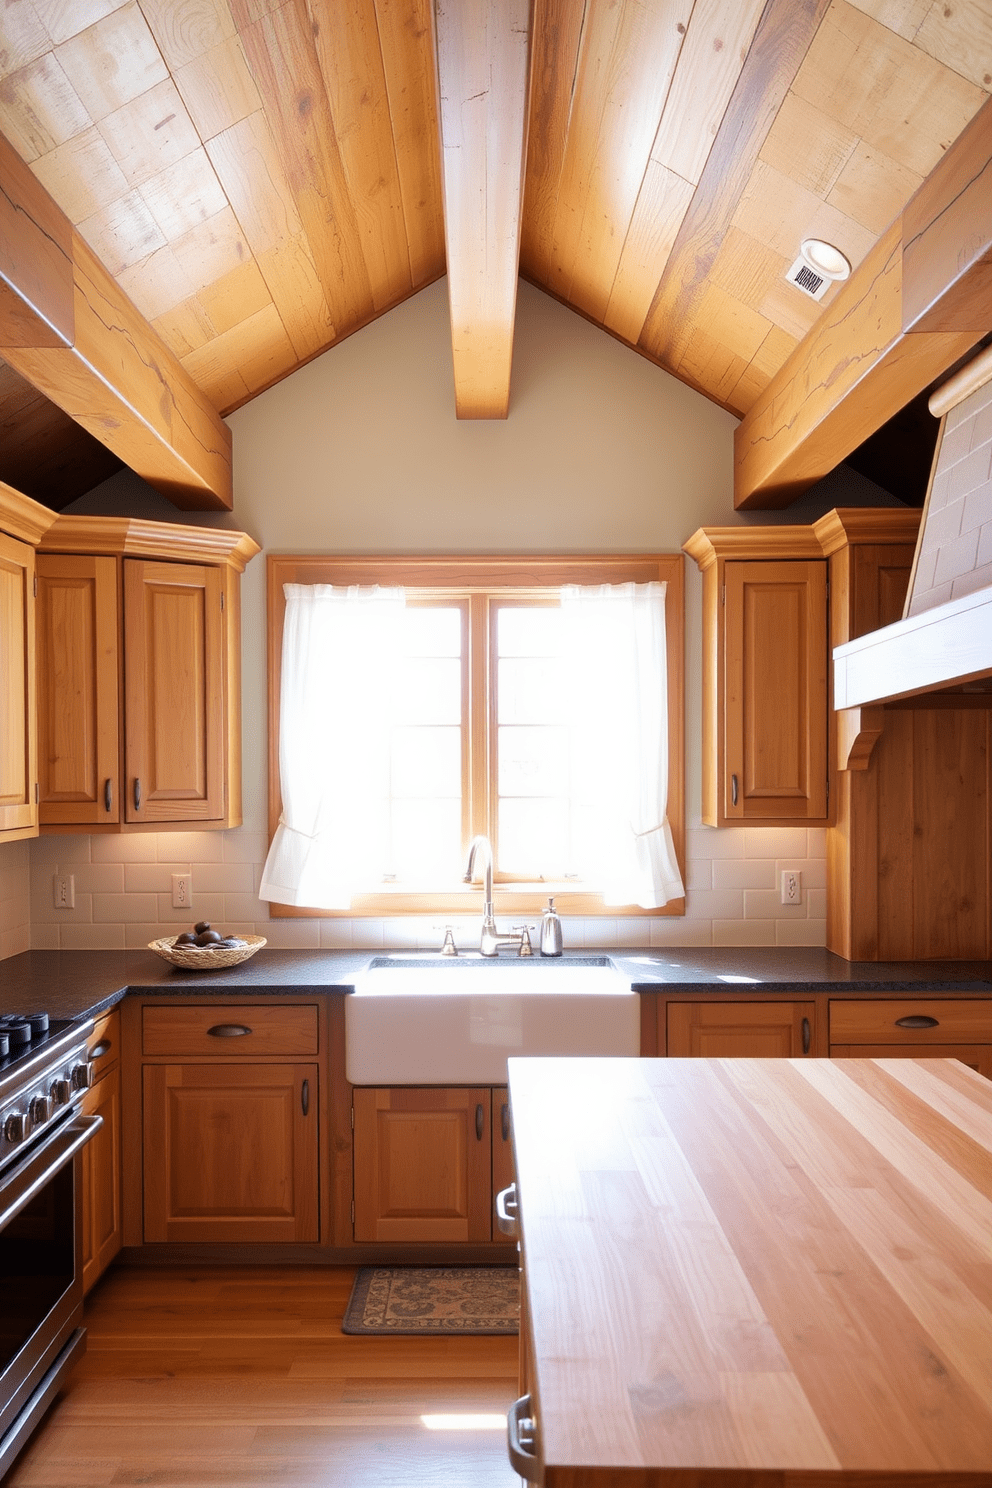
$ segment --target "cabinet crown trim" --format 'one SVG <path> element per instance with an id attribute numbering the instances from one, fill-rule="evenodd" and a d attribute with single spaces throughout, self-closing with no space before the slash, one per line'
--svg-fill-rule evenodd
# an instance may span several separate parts
<path id="1" fill-rule="evenodd" d="M 25 495 L 12 486 L 0 481 L 0 530 L 14 538 L 37 546 L 42 537 L 57 519 L 57 513 Z"/>
<path id="2" fill-rule="evenodd" d="M 261 551 L 260 545 L 246 533 L 232 529 L 185 525 L 130 518 L 83 516 L 59 516 L 48 529 L 39 545 L 41 551 L 116 555 L 206 563 L 225 563 L 239 573 L 243 572 L 248 562 Z"/>

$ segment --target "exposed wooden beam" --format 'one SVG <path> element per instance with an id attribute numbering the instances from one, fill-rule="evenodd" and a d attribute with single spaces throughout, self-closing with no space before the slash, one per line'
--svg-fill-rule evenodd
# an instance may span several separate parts
<path id="1" fill-rule="evenodd" d="M 992 328 L 992 99 L 981 108 L 905 208 L 903 215 L 903 330 L 916 332 L 973 331 L 982 336 Z"/>
<path id="2" fill-rule="evenodd" d="M 8 142 L 0 135 L 0 357 L 177 507 L 188 509 L 230 509 L 233 503 L 230 431 L 190 377 L 126 296 Z"/>
<path id="3" fill-rule="evenodd" d="M 676 239 L 640 334 L 639 345 L 665 366 L 677 369 L 686 348 L 698 305 L 706 290 L 709 273 L 726 236 L 763 144 L 829 5 L 829 0 L 767 0 L 754 38 Z"/>
<path id="4" fill-rule="evenodd" d="M 434 7 L 446 246 L 457 417 L 462 418 L 506 418 L 508 411 L 530 89 L 531 0 L 435 0 Z"/>
<path id="5" fill-rule="evenodd" d="M 968 351 L 990 329 L 988 249 L 966 247 L 969 222 L 990 220 L 990 208 L 980 197 L 990 189 L 988 163 L 992 155 L 992 100 L 988 101 L 940 161 L 898 220 L 884 233 L 752 406 L 735 433 L 735 508 L 783 508 L 827 473 Z M 904 313 L 907 274 L 919 308 L 915 328 L 907 333 Z M 929 221 L 936 246 L 933 272 L 920 256 Z M 940 201 L 946 202 L 946 219 L 956 224 L 945 242 Z M 907 224 L 916 232 L 912 254 L 908 254 Z M 979 194 L 973 197 L 966 183 L 975 182 Z M 927 325 L 931 309 L 935 324 Z"/>

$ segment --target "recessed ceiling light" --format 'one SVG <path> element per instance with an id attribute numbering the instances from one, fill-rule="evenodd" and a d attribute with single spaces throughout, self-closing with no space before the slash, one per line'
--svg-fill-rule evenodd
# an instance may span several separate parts
<path id="1" fill-rule="evenodd" d="M 830 280 L 843 280 L 849 277 L 851 270 L 851 264 L 845 255 L 832 244 L 816 238 L 809 238 L 802 241 L 800 251 L 802 259 L 818 274 Z"/>

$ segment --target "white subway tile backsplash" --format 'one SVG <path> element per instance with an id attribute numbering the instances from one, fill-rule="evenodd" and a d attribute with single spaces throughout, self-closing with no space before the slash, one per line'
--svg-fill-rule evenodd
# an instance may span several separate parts
<path id="1" fill-rule="evenodd" d="M 320 944 L 322 949 L 350 950 L 352 946 L 352 927 L 354 922 L 349 919 L 328 919 L 319 922 L 320 932 Z"/>
<path id="2" fill-rule="evenodd" d="M 795 905 L 782 905 L 778 888 L 767 890 L 747 890 L 744 897 L 745 903 L 745 919 L 749 921 L 770 920 L 781 918 L 807 918 L 807 897 L 804 884 L 803 900 Z"/>
<path id="3" fill-rule="evenodd" d="M 60 941 L 59 948 L 64 950 L 75 949 L 125 949 L 124 924 L 74 924 L 63 926 L 60 932 Z"/>
<path id="4" fill-rule="evenodd" d="M 780 920 L 775 923 L 776 944 L 782 946 L 824 946 L 826 939 L 826 920 L 821 918 L 809 919 L 801 920 Z"/>
<path id="5" fill-rule="evenodd" d="M 316 920 L 283 920 L 270 922 L 261 932 L 266 936 L 268 945 L 280 949 L 302 949 L 315 950 L 320 948 L 320 922 Z"/>
<path id="6" fill-rule="evenodd" d="M 743 831 L 744 845 L 744 856 L 748 858 L 789 858 L 794 866 L 798 866 L 798 860 L 806 857 L 808 852 L 808 835 L 806 827 L 780 827 L 746 828 L 736 830 Z"/>
<path id="7" fill-rule="evenodd" d="M 775 921 L 769 920 L 746 921 L 730 920 L 714 920 L 713 925 L 713 937 L 711 942 L 715 947 L 775 945 Z"/>
<path id="8" fill-rule="evenodd" d="M 981 589 L 992 586 L 992 561 L 980 567 L 977 567 L 970 572 L 954 579 L 951 584 L 952 597 L 956 599 L 975 592 Z"/>
<path id="9" fill-rule="evenodd" d="M 171 928 L 164 931 L 165 934 L 176 933 L 177 929 L 187 927 L 194 922 L 202 920 L 221 923 L 224 915 L 224 896 L 220 894 L 201 894 L 197 892 L 194 876 L 193 894 L 191 906 L 185 908 L 172 906 L 171 885 L 168 892 L 157 894 L 158 915 L 161 922 Z"/>
<path id="10" fill-rule="evenodd" d="M 255 900 L 253 865 L 247 862 L 226 861 L 218 863 L 198 863 L 193 872 L 193 885 L 194 893 L 205 892 L 221 892 L 227 895 L 249 895 Z"/>
<path id="11" fill-rule="evenodd" d="M 707 946 L 712 944 L 712 922 L 706 919 L 690 920 L 683 918 L 670 917 L 663 919 L 651 919 L 650 924 L 650 933 L 648 944 L 652 947 L 682 946 L 689 947 Z"/>
<path id="12" fill-rule="evenodd" d="M 127 893 L 171 893 L 171 872 L 190 872 L 190 864 L 181 864 L 173 866 L 156 862 L 144 863 L 126 862 L 124 866 L 124 888 Z"/>
<path id="13" fill-rule="evenodd" d="M 156 894 L 136 894 L 132 893 L 104 894 L 92 895 L 92 918 L 94 923 L 118 923 L 147 922 L 154 919 L 158 901 Z"/>
<path id="14" fill-rule="evenodd" d="M 739 860 L 718 860 L 713 863 L 713 889 L 771 889 L 775 886 L 776 862 L 770 859 L 741 859 Z"/>
<path id="15" fill-rule="evenodd" d="M 725 858 L 741 858 L 744 854 L 744 840 L 740 828 L 723 829 L 704 827 L 690 829 L 687 833 L 687 851 L 690 864 L 698 858 L 712 859 Z"/>
<path id="16" fill-rule="evenodd" d="M 37 950 L 60 950 L 60 934 L 57 926 L 49 924 L 43 924 L 33 919 L 30 929 L 30 948 Z"/>
<path id="17" fill-rule="evenodd" d="M 94 894 L 124 894 L 126 886 L 125 879 L 125 865 L 118 863 L 102 863 L 82 862 L 77 864 L 67 865 L 68 870 L 74 876 L 76 892 L 88 892 Z"/>
<path id="18" fill-rule="evenodd" d="M 224 862 L 240 862 L 263 865 L 268 849 L 268 838 L 262 834 L 252 832 L 244 827 L 221 833 Z"/>
<path id="19" fill-rule="evenodd" d="M 95 835 L 88 839 L 77 839 L 83 841 L 89 841 L 93 861 L 135 863 L 139 862 L 152 863 L 157 861 L 157 846 L 159 833 L 135 833 L 122 835 L 118 834 Z"/>
<path id="20" fill-rule="evenodd" d="M 163 833 L 156 835 L 158 861 L 163 862 L 179 861 L 191 864 L 221 862 L 223 858 L 223 832 L 217 831 Z"/>

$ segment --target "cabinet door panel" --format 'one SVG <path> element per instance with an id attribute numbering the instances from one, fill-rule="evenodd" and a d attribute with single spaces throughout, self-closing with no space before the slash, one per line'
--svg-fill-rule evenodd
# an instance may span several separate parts
<path id="1" fill-rule="evenodd" d="M 318 1237 L 318 1185 L 317 1066 L 308 1064 L 182 1065 L 146 1065 L 143 1070 L 144 1172 L 144 1236 L 146 1241 L 315 1241 Z"/>
<path id="2" fill-rule="evenodd" d="M 812 1039 L 815 1022 L 815 1009 L 813 1002 L 700 1002 L 668 1004 L 667 1013 L 667 1053 L 669 1057 L 706 1057 L 797 1058 L 813 1052 Z"/>
<path id="3" fill-rule="evenodd" d="M 124 561 L 126 821 L 187 821 L 220 819 L 224 813 L 224 754 L 223 577 L 220 570 L 202 566 L 128 560 Z"/>
<path id="4" fill-rule="evenodd" d="M 827 623 L 825 562 L 727 562 L 725 569 L 725 729 L 724 812 L 727 820 L 770 819 L 793 820 L 825 819 L 827 811 Z"/>
<path id="5" fill-rule="evenodd" d="M 361 1241 L 488 1241 L 492 1236 L 491 1209 L 492 1189 L 490 1095 L 489 1088 L 358 1088 L 354 1089 L 355 1239 Z"/>
<path id="6" fill-rule="evenodd" d="M 492 1161 L 492 1188 L 494 1196 L 515 1181 L 515 1168 L 513 1152 L 508 1088 L 498 1087 L 492 1090 L 492 1122 L 493 1126 Z M 498 1233 L 494 1231 L 494 1238 L 499 1238 Z"/>
<path id="7" fill-rule="evenodd" d="M 37 778 L 35 714 L 34 549 L 0 534 L 0 832 L 10 838 L 36 835 L 38 816 L 34 790 Z"/>
<path id="8" fill-rule="evenodd" d="M 119 1066 L 115 1065 L 105 1073 L 85 1095 L 81 1109 L 85 1115 L 101 1115 L 104 1125 L 82 1151 L 83 1224 L 82 1229 L 84 1290 L 89 1290 L 121 1247 L 122 1239 L 120 1139 L 121 1135 L 121 1090 Z"/>
<path id="9" fill-rule="evenodd" d="M 115 558 L 43 554 L 38 557 L 37 627 L 40 677 L 39 716 L 40 821 L 44 824 L 115 823 L 119 822 L 119 688 L 117 567 Z"/>

